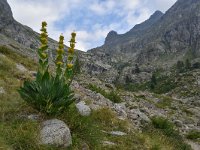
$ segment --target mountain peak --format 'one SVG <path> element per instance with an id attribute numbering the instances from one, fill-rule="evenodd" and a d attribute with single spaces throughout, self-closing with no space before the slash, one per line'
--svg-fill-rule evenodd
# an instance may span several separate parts
<path id="1" fill-rule="evenodd" d="M 0 25 L 0 29 L 2 27 L 13 20 L 13 15 L 10 7 L 7 1 L 8 0 L 0 0 L 0 21 L 1 19 Z"/>
<path id="2" fill-rule="evenodd" d="M 129 32 L 132 34 L 133 33 L 135 33 L 135 31 L 141 30 L 139 31 L 144 30 L 150 27 L 155 23 L 164 15 L 161 11 L 158 10 L 156 11 L 149 17 L 150 18 L 140 24 L 135 25 Z"/>
<path id="3" fill-rule="evenodd" d="M 111 41 L 118 36 L 118 33 L 117 32 L 112 30 L 113 31 L 110 31 L 107 35 L 106 39 L 105 40 L 105 44 L 109 44 L 110 42 Z"/>
<path id="4" fill-rule="evenodd" d="M 124 36 L 129 37 L 137 36 L 138 31 L 144 31 L 144 30 L 149 28 L 150 27 L 155 23 L 164 15 L 161 11 L 158 10 L 156 11 L 151 15 L 149 19 L 145 21 L 140 24 L 135 25 L 130 31 L 124 34 Z M 118 32 L 114 31 L 110 31 L 107 36 L 105 40 L 105 45 L 109 45 L 114 43 L 114 41 L 116 42 L 119 37 L 120 37 L 122 36 L 116 33 Z"/>
<path id="5" fill-rule="evenodd" d="M 154 12 L 150 17 L 150 19 L 152 19 L 157 18 L 162 16 L 164 14 L 160 11 L 158 10 Z"/>

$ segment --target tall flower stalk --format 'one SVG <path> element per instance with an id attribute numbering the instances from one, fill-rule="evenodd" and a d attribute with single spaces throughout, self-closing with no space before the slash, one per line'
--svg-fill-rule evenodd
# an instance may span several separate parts
<path id="1" fill-rule="evenodd" d="M 70 43 L 70 47 L 68 49 L 68 54 L 66 67 L 65 76 L 67 80 L 67 82 L 71 83 L 70 82 L 72 81 L 73 71 L 73 62 L 74 56 L 75 46 L 76 40 L 75 42 L 76 33 L 74 32 L 71 33 L 71 38 L 69 42 Z"/>
<path id="2" fill-rule="evenodd" d="M 42 27 L 40 31 L 41 31 L 40 38 L 41 45 L 39 49 L 38 48 L 39 64 L 38 72 L 43 75 L 48 69 L 48 45 L 47 46 L 48 42 L 48 36 L 46 26 L 47 28 L 47 24 L 46 22 L 42 22 Z"/>
<path id="3" fill-rule="evenodd" d="M 56 49 L 57 54 L 55 62 L 56 68 L 56 75 L 60 77 L 62 76 L 62 74 L 64 63 L 63 59 L 64 51 L 64 36 L 62 35 L 60 35 L 59 41 L 59 45 L 57 51 Z"/>

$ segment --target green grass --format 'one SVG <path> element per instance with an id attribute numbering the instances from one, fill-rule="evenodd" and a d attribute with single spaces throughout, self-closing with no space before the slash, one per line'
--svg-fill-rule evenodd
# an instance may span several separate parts
<path id="1" fill-rule="evenodd" d="M 153 126 L 157 129 L 161 129 L 167 136 L 172 136 L 170 135 L 176 134 L 174 129 L 174 125 L 165 118 L 161 117 L 154 117 L 151 119 L 152 121 Z"/>
<path id="2" fill-rule="evenodd" d="M 191 130 L 186 136 L 187 140 L 188 139 L 194 140 L 200 139 L 200 131 L 195 130 Z M 200 141 L 200 140 L 199 140 L 199 141 Z"/>
<path id="3" fill-rule="evenodd" d="M 27 56 L 22 55 L 4 46 L 0 46 L 0 53 L 5 55 L 9 58 L 15 62 L 19 63 L 32 70 L 36 70 L 37 68 L 37 63 L 30 58 L 27 58 Z"/>
<path id="4" fill-rule="evenodd" d="M 171 97 L 165 96 L 158 96 L 160 97 L 160 101 L 154 104 L 159 108 L 163 108 L 162 109 L 168 108 L 166 107 L 170 108 L 173 100 Z"/>
<path id="5" fill-rule="evenodd" d="M 108 108 L 102 108 L 102 109 L 94 111 L 91 117 L 92 119 L 93 117 L 93 121 L 97 123 L 103 131 L 107 132 L 114 131 L 121 131 L 127 133 L 127 135 L 120 137 L 122 136 L 114 136 L 107 133 L 104 133 L 104 141 L 109 141 L 113 142 L 117 144 L 116 146 L 111 146 L 106 149 L 111 149 L 116 150 L 114 149 L 126 150 L 133 149 L 131 150 L 141 149 L 145 149 L 145 144 L 143 147 L 142 144 L 144 143 L 136 132 L 132 130 L 130 130 L 132 125 L 126 120 L 122 120 L 118 119 L 115 113 Z M 103 146 L 102 149 L 104 148 Z"/>
<path id="6" fill-rule="evenodd" d="M 188 109 L 184 107 L 182 109 L 183 113 L 184 112 L 189 116 L 195 115 L 194 114 L 194 113 Z"/>
<path id="7" fill-rule="evenodd" d="M 149 84 L 148 86 L 148 84 L 150 83 L 146 82 L 144 83 L 139 83 L 141 84 L 137 83 L 128 83 L 124 85 L 116 85 L 119 89 L 123 89 L 129 91 L 135 92 L 144 90 L 148 89 Z"/>
<path id="8" fill-rule="evenodd" d="M 12 148 L 17 150 L 17 149 L 21 150 L 28 149 L 35 149 L 39 148 L 39 145 L 37 144 L 36 137 L 37 135 L 35 131 L 36 131 L 38 126 L 37 123 L 28 121 L 24 121 L 19 119 L 13 119 L 12 121 L 6 122 L 0 124 L 0 134 L 2 138 L 3 136 L 6 141 L 6 145 L 7 144 L 13 147 Z"/>
<path id="9" fill-rule="evenodd" d="M 128 132 L 128 127 L 129 129 L 130 124 L 127 120 L 123 120 L 117 119 L 116 113 L 115 113 L 108 108 L 101 108 L 103 109 L 96 110 L 92 115 L 92 117 L 97 124 L 100 124 L 103 129 L 109 131 L 114 130 L 118 130 L 126 132 Z"/>
<path id="10" fill-rule="evenodd" d="M 115 103 L 119 103 L 122 102 L 121 98 L 120 97 L 117 92 L 117 91 L 106 92 L 105 90 L 101 88 L 96 86 L 96 85 L 89 84 L 88 87 L 89 89 L 96 92 L 101 94 L 106 98 L 107 98 L 113 102 Z"/>
<path id="11" fill-rule="evenodd" d="M 185 144 L 183 139 L 177 139 L 176 137 L 170 136 L 166 136 L 166 135 L 162 130 L 158 129 L 155 128 L 150 125 L 149 126 L 144 129 L 143 128 L 143 132 L 142 136 L 145 140 L 145 145 L 147 145 L 148 149 L 153 150 L 185 150 L 192 150 L 190 146 L 186 144 Z"/>
<path id="12" fill-rule="evenodd" d="M 26 62 L 21 64 L 27 64 L 27 67 L 34 69 L 35 67 L 33 62 L 27 58 L 16 53 L 4 47 L 0 47 L 0 54 L 6 55 L 4 56 L 0 55 L 0 87 L 3 87 L 6 93 L 0 95 L 0 141 L 2 149 L 17 149 L 21 150 L 28 149 L 37 149 L 39 148 L 37 144 L 36 139 L 35 137 L 36 133 L 37 124 L 29 121 L 27 120 L 22 120 L 20 117 L 20 113 L 27 112 L 26 108 L 30 109 L 29 111 L 31 112 L 31 109 L 28 107 L 23 107 L 26 105 L 21 99 L 17 91 L 18 87 L 20 86 L 21 82 L 18 78 L 23 75 L 16 69 L 16 65 L 15 62 Z"/>
<path id="13" fill-rule="evenodd" d="M 75 105 L 72 105 L 61 117 L 60 119 L 66 122 L 67 122 L 72 133 L 73 141 L 73 147 L 72 145 L 71 149 L 80 149 L 83 144 L 89 145 L 87 146 L 89 147 L 98 149 L 100 146 L 99 140 L 100 142 L 103 138 L 103 134 L 98 124 L 94 122 L 93 118 L 89 116 L 81 116 L 77 111 L 75 107 Z"/>
<path id="14" fill-rule="evenodd" d="M 152 125 L 154 129 L 147 127 L 148 128 L 147 131 L 150 129 L 150 132 L 155 132 L 155 130 L 159 132 L 166 137 L 166 136 L 168 137 L 168 141 L 170 141 L 173 146 L 174 147 L 179 150 L 191 150 L 191 147 L 188 145 L 184 143 L 184 139 L 183 138 L 175 128 L 174 124 L 169 121 L 165 118 L 161 117 L 153 117 L 152 119 L 151 117 L 152 123 Z"/>

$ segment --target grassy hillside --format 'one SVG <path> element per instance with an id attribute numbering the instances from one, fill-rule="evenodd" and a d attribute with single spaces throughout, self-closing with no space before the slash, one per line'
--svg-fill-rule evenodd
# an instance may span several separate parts
<path id="1" fill-rule="evenodd" d="M 94 150 L 101 150 L 105 149 L 118 150 L 164 150 L 187 150 L 191 149 L 186 145 L 185 146 L 182 138 L 177 139 L 171 135 L 167 135 L 164 130 L 151 125 L 143 129 L 143 132 L 139 132 L 134 129 L 128 120 L 122 120 L 118 119 L 115 113 L 108 108 L 100 109 L 92 112 L 91 116 L 87 117 L 83 117 L 79 115 L 73 103 L 72 105 L 62 116 L 57 117 L 67 123 L 72 133 L 73 145 L 68 149 L 79 150 L 83 148 Z M 20 97 L 17 91 L 20 85 L 22 85 L 24 79 L 29 79 L 33 78 L 29 72 L 37 69 L 37 64 L 33 60 L 29 59 L 24 56 L 14 52 L 6 47 L 0 47 L 0 87 L 4 89 L 4 93 L 0 94 L 0 149 L 5 150 L 57 150 L 57 149 L 61 150 L 62 148 L 49 147 L 40 145 L 38 141 L 39 140 L 38 133 L 40 129 L 40 123 L 45 120 L 50 119 L 46 116 L 37 112 L 27 105 Z M 120 136 L 114 136 L 108 133 L 113 130 L 126 132 L 128 135 Z M 28 70 L 24 72 L 20 71 L 16 66 L 16 63 L 21 64 Z M 40 116 L 38 120 L 32 120 L 27 117 L 33 114 L 35 114 Z M 105 145 L 101 143 L 104 141 L 109 141 L 115 143 L 115 145 Z"/>

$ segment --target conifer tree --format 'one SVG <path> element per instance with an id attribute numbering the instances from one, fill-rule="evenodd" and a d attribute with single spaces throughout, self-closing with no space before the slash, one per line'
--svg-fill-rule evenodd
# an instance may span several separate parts
<path id="1" fill-rule="evenodd" d="M 178 72 L 180 73 L 184 71 L 184 63 L 182 61 L 178 61 L 176 67 Z"/>
<path id="2" fill-rule="evenodd" d="M 153 73 L 151 79 L 150 84 L 150 88 L 153 89 L 154 89 L 157 83 L 157 81 L 155 73 Z"/>
<path id="3" fill-rule="evenodd" d="M 135 73 L 140 73 L 140 70 L 138 64 L 135 64 Z"/>
<path id="4" fill-rule="evenodd" d="M 187 70 L 191 69 L 191 61 L 190 63 L 189 59 L 186 59 L 185 63 L 185 67 Z"/>

